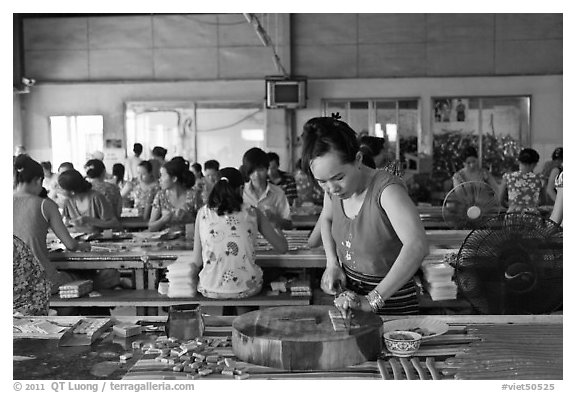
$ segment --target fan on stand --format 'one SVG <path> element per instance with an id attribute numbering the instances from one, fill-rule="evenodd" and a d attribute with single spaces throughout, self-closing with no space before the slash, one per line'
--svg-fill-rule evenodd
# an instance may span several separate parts
<path id="1" fill-rule="evenodd" d="M 486 183 L 477 181 L 468 181 L 460 184 L 452 189 L 446 196 L 443 203 L 442 214 L 444 220 L 452 229 L 473 229 L 478 227 L 488 218 L 497 215 L 500 211 L 500 205 L 497 198 L 496 191 Z"/>
<path id="2" fill-rule="evenodd" d="M 464 241 L 459 251 L 455 268 L 455 280 L 460 294 L 469 301 L 474 308 L 482 314 L 512 315 L 517 314 L 536 314 L 549 313 L 560 308 L 562 304 L 563 268 L 562 232 L 560 227 L 552 221 L 535 214 L 509 213 L 500 215 L 487 221 L 483 227 L 473 230 Z"/>

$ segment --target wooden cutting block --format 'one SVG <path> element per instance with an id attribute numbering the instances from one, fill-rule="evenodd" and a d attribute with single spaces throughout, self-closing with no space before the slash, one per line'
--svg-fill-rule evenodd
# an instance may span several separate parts
<path id="1" fill-rule="evenodd" d="M 244 314 L 234 319 L 232 327 L 232 342 L 234 354 L 240 359 L 249 363 L 288 370 L 331 370 L 376 360 L 382 349 L 382 319 L 374 314 L 356 310 L 353 311 L 350 322 L 350 329 L 335 331 L 329 314 L 329 310 L 336 310 L 333 306 L 313 305 L 269 308 Z"/>

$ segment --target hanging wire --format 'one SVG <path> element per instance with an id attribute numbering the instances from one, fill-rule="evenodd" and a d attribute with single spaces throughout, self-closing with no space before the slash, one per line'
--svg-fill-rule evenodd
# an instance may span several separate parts
<path id="1" fill-rule="evenodd" d="M 248 22 L 253 25 L 259 38 L 260 38 L 264 46 L 271 48 L 273 55 L 273 60 L 276 67 L 283 75 L 287 77 L 288 73 L 282 64 L 277 52 L 276 47 L 273 43 L 269 35 L 258 18 L 255 14 L 243 14 Z"/>
<path id="2" fill-rule="evenodd" d="M 212 128 L 204 129 L 197 129 L 197 132 L 206 132 L 217 131 L 227 129 L 237 125 L 253 117 L 259 113 L 263 111 L 263 109 L 257 109 L 257 110 L 230 124 L 222 126 Z"/>

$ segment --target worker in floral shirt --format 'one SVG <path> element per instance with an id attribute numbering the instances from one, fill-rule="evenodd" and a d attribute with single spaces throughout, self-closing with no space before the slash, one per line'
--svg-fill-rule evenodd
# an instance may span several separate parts
<path id="1" fill-rule="evenodd" d="M 520 152 L 518 157 L 519 167 L 518 171 L 503 174 L 502 182 L 499 193 L 500 202 L 506 205 L 506 198 L 507 200 L 508 208 L 507 212 L 526 212 L 538 214 L 539 199 L 540 193 L 545 184 L 545 179 L 539 174 L 534 173 L 534 169 L 539 160 L 539 155 L 534 149 L 526 148 Z"/>

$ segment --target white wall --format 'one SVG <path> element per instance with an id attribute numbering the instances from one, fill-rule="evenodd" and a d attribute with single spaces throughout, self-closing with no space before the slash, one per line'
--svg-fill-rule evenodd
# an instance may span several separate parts
<path id="1" fill-rule="evenodd" d="M 308 108 L 297 111 L 295 129 L 296 135 L 300 135 L 303 124 L 311 117 L 321 115 L 321 98 L 387 98 L 420 97 L 422 108 L 422 126 L 421 151 L 431 150 L 431 123 L 432 117 L 431 98 L 435 96 L 485 96 L 528 95 L 532 97 L 532 147 L 541 153 L 542 161 L 548 158 L 555 147 L 562 145 L 562 89 L 563 77 L 559 75 L 546 76 L 447 78 L 338 79 L 326 79 L 308 80 Z M 31 93 L 23 96 L 23 138 L 31 155 L 38 160 L 48 160 L 51 156 L 49 124 L 48 117 L 54 115 L 81 115 L 104 114 L 104 138 L 124 138 L 124 103 L 128 101 L 191 100 L 255 101 L 264 100 L 264 80 L 245 81 L 122 83 L 41 84 L 34 87 Z M 288 140 L 285 111 L 271 110 L 267 117 L 267 146 L 280 154 L 283 168 L 287 165 L 287 146 L 284 141 Z M 281 155 L 282 145 L 286 148 L 286 153 Z"/>

